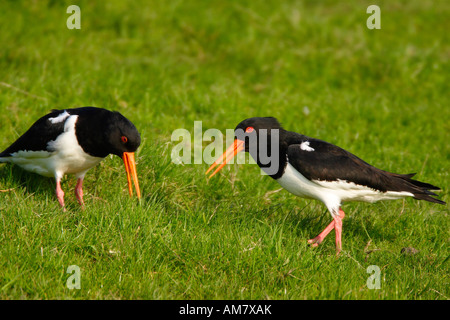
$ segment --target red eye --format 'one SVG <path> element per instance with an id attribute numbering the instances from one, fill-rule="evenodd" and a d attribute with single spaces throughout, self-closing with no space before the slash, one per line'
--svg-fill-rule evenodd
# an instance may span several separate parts
<path id="1" fill-rule="evenodd" d="M 247 133 L 253 132 L 254 130 L 254 128 L 252 127 L 247 127 L 245 131 Z"/>
<path id="2" fill-rule="evenodd" d="M 122 142 L 125 143 L 129 140 L 128 139 L 126 136 L 122 136 L 121 139 Z"/>

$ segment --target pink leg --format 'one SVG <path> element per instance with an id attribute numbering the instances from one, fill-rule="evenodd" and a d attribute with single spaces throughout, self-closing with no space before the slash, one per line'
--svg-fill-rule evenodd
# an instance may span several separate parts
<path id="1" fill-rule="evenodd" d="M 343 215 L 338 216 L 334 217 L 335 225 L 335 232 L 336 250 L 336 255 L 340 255 L 339 254 L 342 248 L 341 240 L 342 228 L 342 220 L 341 216 Z"/>
<path id="2" fill-rule="evenodd" d="M 336 235 L 336 248 L 338 252 L 336 253 L 339 253 L 341 249 L 341 244 L 342 224 L 342 220 L 345 216 L 345 214 L 341 208 L 339 208 L 339 216 L 334 217 L 333 221 L 317 236 L 315 238 L 308 240 L 308 243 L 313 245 L 314 247 L 319 245 L 324 239 L 331 231 L 331 230 L 335 229 Z"/>
<path id="3" fill-rule="evenodd" d="M 78 178 L 75 190 L 75 194 L 78 201 L 80 205 L 84 208 L 83 193 L 82 186 L 83 182 L 83 178 Z"/>
<path id="4" fill-rule="evenodd" d="M 56 181 L 56 195 L 59 202 L 61 206 L 64 210 L 65 212 L 64 199 L 64 193 L 61 187 L 60 181 L 58 178 Z"/>

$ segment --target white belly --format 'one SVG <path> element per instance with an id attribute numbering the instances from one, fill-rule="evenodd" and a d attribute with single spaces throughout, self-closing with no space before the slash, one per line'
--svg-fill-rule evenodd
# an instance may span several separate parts
<path id="1" fill-rule="evenodd" d="M 92 156 L 85 154 L 83 157 L 76 153 L 63 157 L 58 152 L 24 151 L 13 153 L 11 158 L 8 158 L 9 162 L 13 163 L 28 171 L 49 177 L 54 177 L 59 176 L 61 177 L 66 174 L 74 174 L 81 175 L 99 163 L 103 158 L 92 157 Z"/>
<path id="2" fill-rule="evenodd" d="M 307 179 L 301 174 L 291 165 L 288 163 L 285 169 L 284 173 L 281 178 L 277 179 L 278 183 L 285 189 L 291 193 L 297 196 L 307 198 L 311 198 L 323 201 L 327 194 L 333 195 L 334 194 L 333 190 L 327 188 Z"/>

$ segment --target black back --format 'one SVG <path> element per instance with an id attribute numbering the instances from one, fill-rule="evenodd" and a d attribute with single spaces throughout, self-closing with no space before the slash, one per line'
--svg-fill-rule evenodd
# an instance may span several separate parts
<path id="1" fill-rule="evenodd" d="M 48 151 L 47 146 L 48 142 L 56 139 L 64 130 L 64 122 L 52 123 L 49 118 L 57 117 L 62 111 L 54 110 L 52 112 L 40 118 L 21 136 L 12 144 L 2 152 L 0 153 L 0 157 L 5 157 L 9 156 L 13 153 L 20 151 Z"/>
<path id="2" fill-rule="evenodd" d="M 299 144 L 290 144 L 287 155 L 291 165 L 309 180 L 334 181 L 341 180 L 351 182 L 383 192 L 390 191 L 395 191 L 400 192 L 404 191 L 412 193 L 416 199 L 425 200 L 436 203 L 445 204 L 445 202 L 431 197 L 437 195 L 429 190 L 440 190 L 440 188 L 430 184 L 410 179 L 415 174 L 396 174 L 379 169 L 371 165 L 345 150 L 329 143 L 316 139 L 308 138 L 309 146 L 315 150 L 311 151 L 302 150 Z"/>

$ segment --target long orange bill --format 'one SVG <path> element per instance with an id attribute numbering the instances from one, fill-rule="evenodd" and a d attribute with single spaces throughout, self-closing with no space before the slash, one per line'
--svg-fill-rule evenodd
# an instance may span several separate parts
<path id="1" fill-rule="evenodd" d="M 213 168 L 219 164 L 221 164 L 216 169 L 209 177 L 210 178 L 216 174 L 218 172 L 232 159 L 241 151 L 244 150 L 244 144 L 245 142 L 241 140 L 235 139 L 233 144 L 214 162 L 206 172 L 205 174 L 208 174 Z"/>
<path id="2" fill-rule="evenodd" d="M 133 194 L 131 178 L 133 179 L 134 184 L 138 198 L 142 197 L 141 196 L 140 190 L 138 182 L 136 167 L 135 161 L 135 157 L 133 152 L 124 152 L 122 157 L 124 162 L 125 167 L 127 174 L 127 178 L 130 197 Z"/>

